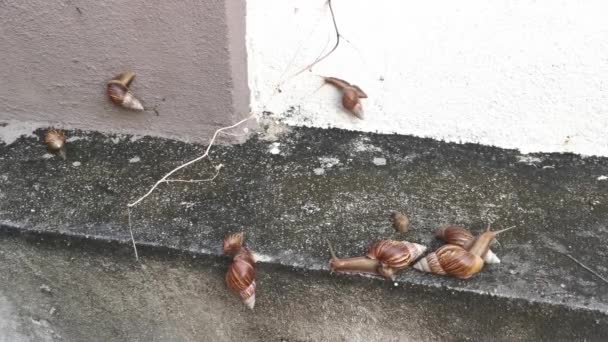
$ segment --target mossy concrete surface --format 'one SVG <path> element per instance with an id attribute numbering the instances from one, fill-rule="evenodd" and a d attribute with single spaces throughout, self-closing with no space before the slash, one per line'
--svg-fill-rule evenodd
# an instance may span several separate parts
<path id="1" fill-rule="evenodd" d="M 213 147 L 211 157 L 175 174 L 178 179 L 205 179 L 213 176 L 217 165 L 223 165 L 218 176 L 211 182 L 189 183 L 165 183 L 133 209 L 131 218 L 134 235 L 139 245 L 167 248 L 200 256 L 194 264 L 209 262 L 219 255 L 222 238 L 227 232 L 245 231 L 247 244 L 258 254 L 259 266 L 280 278 L 289 273 L 304 288 L 307 282 L 321 281 L 328 285 L 349 284 L 376 295 L 377 304 L 368 310 L 391 310 L 394 290 L 392 282 L 355 276 L 327 275 L 328 240 L 332 242 L 340 256 L 362 255 L 372 242 L 385 238 L 407 239 L 434 248 L 440 244 L 432 236 L 433 230 L 444 223 L 461 223 L 480 233 L 490 221 L 495 229 L 517 226 L 500 237 L 500 245 L 493 247 L 503 263 L 487 267 L 473 279 L 464 281 L 406 270 L 398 275 L 396 288 L 415 288 L 429 294 L 429 299 L 454 310 L 460 301 L 485 302 L 478 315 L 501 322 L 500 307 L 509 310 L 518 305 L 523 312 L 528 305 L 539 310 L 537 320 L 528 319 L 529 327 L 551 323 L 558 332 L 574 314 L 580 323 L 572 326 L 571 336 L 594 338 L 607 334 L 608 285 L 564 255 L 569 254 L 601 274 L 608 275 L 608 179 L 608 159 L 558 154 L 522 155 L 515 151 L 469 144 L 459 145 L 412 137 L 366 134 L 336 130 L 300 128 L 270 142 L 267 136 L 254 137 L 241 145 Z M 4 231 L 123 243 L 128 248 L 127 203 L 136 200 L 169 170 L 203 153 L 206 147 L 157 138 L 120 136 L 78 131 L 68 131 L 68 161 L 47 155 L 38 130 L 37 137 L 22 138 L 8 146 L 0 146 L 0 220 Z M 392 210 L 406 211 L 412 220 L 412 230 L 405 234 L 394 234 L 387 218 Z M 365 313 L 350 313 L 356 327 Z M 340 312 L 346 303 L 339 303 L 338 307 L 328 307 L 329 312 Z M 325 299 L 314 298 L 312 303 L 322 307 Z M 407 299 L 409 291 L 398 292 Z"/>

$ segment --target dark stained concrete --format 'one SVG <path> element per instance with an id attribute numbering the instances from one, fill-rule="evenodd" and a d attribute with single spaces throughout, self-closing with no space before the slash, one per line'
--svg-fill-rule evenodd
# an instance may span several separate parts
<path id="1" fill-rule="evenodd" d="M 214 182 L 164 184 L 131 212 L 137 243 L 196 254 L 196 262 L 179 261 L 180 277 L 159 280 L 177 289 L 188 288 L 187 293 L 175 296 L 202 296 L 198 281 L 214 282 L 217 292 L 209 292 L 207 299 L 222 293 L 221 276 L 226 262 L 216 260 L 225 233 L 244 229 L 248 245 L 260 255 L 260 291 L 273 294 L 257 303 L 255 319 L 242 316 L 254 329 L 277 329 L 276 341 L 282 336 L 293 339 L 326 340 L 336 319 L 335 338 L 369 340 L 392 334 L 434 340 L 449 337 L 453 330 L 457 339 L 485 339 L 491 331 L 506 339 L 573 338 L 597 339 L 607 334 L 608 285 L 561 254 L 567 252 L 600 273 L 608 275 L 608 182 L 599 177 L 608 174 L 608 159 L 552 154 L 521 155 L 514 151 L 476 145 L 448 144 L 427 139 L 301 128 L 271 142 L 258 136 L 239 146 L 217 146 L 211 156 L 214 165 L 225 165 Z M 132 141 L 127 137 L 75 131 L 67 133 L 76 139 L 68 144 L 68 161 L 45 157 L 44 146 L 34 138 L 22 138 L 10 146 L 0 146 L 0 221 L 4 232 L 112 243 L 123 242 L 124 253 L 129 253 L 126 203 L 142 195 L 162 175 L 183 162 L 202 154 L 204 147 L 150 137 Z M 372 242 L 389 236 L 437 247 L 431 231 L 445 222 L 462 223 L 479 232 L 490 220 L 497 229 L 514 225 L 519 228 L 504 234 L 494 249 L 504 262 L 487 267 L 476 277 L 466 282 L 407 270 L 399 275 L 397 285 L 378 279 L 328 274 L 326 238 L 333 242 L 340 256 L 361 255 Z M 405 235 L 396 237 L 388 223 L 389 212 L 396 209 L 409 212 L 414 229 Z M 147 282 L 134 261 L 124 254 L 111 262 L 123 265 L 122 278 L 137 277 L 132 286 Z M 183 179 L 213 176 L 213 165 L 205 160 L 176 175 Z M 172 262 L 152 252 L 159 274 L 166 274 Z M 282 319 L 299 317 L 299 313 L 306 317 L 300 328 L 289 329 Z M 433 317 L 444 311 L 451 328 L 446 331 Z M 235 299 L 223 294 L 214 305 L 220 306 Z M 397 315 L 399 324 L 388 319 L 401 309 L 406 310 Z M 57 259 L 69 252 L 57 247 Z M 364 297 L 355 307 L 349 298 Z M 281 294 L 290 283 L 292 293 Z M 205 276 L 191 276 L 206 269 Z M 283 298 L 277 304 L 269 297 Z M 128 331 L 126 325 L 116 331 Z M 48 258 L 55 254 L 47 249 Z"/>

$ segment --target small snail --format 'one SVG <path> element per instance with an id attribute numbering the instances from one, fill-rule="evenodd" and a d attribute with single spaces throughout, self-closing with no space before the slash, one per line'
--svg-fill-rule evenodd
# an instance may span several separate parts
<path id="1" fill-rule="evenodd" d="M 422 245 L 405 241 L 386 240 L 382 240 L 371 246 L 366 256 L 346 258 L 337 258 L 330 243 L 331 258 L 329 265 L 331 271 L 342 272 L 356 272 L 376 274 L 392 280 L 396 272 L 406 268 L 426 251 L 426 247 Z"/>
<path id="2" fill-rule="evenodd" d="M 393 228 L 398 232 L 404 233 L 408 231 L 409 231 L 410 225 L 410 221 L 408 217 L 404 214 L 400 212 L 396 211 L 394 211 L 390 216 L 392 223 Z"/>
<path id="3" fill-rule="evenodd" d="M 225 254 L 233 256 L 233 260 L 226 274 L 225 280 L 227 285 L 231 290 L 239 295 L 247 307 L 253 310 L 255 303 L 255 294 L 256 290 L 255 275 L 255 261 L 253 255 L 250 250 L 243 245 L 244 233 L 236 233 L 227 235 L 224 240 L 223 246 L 223 250 Z"/>
<path id="4" fill-rule="evenodd" d="M 352 85 L 346 81 L 333 77 L 324 77 L 325 82 L 333 85 L 337 88 L 342 91 L 343 95 L 342 100 L 343 107 L 360 119 L 364 118 L 363 114 L 363 110 L 360 98 L 367 98 L 367 95 L 362 89 L 355 85 Z"/>
<path id="5" fill-rule="evenodd" d="M 44 141 L 47 146 L 47 148 L 50 152 L 58 154 L 62 159 L 66 160 L 66 138 L 63 132 L 56 129 L 52 128 L 47 131 L 45 136 Z"/>
<path id="6" fill-rule="evenodd" d="M 465 228 L 461 226 L 455 225 L 447 225 L 440 228 L 435 231 L 435 236 L 449 244 L 457 245 L 462 247 L 467 250 L 474 244 L 475 238 L 471 232 Z M 500 260 L 495 253 L 488 249 L 488 252 L 484 255 L 482 257 L 485 263 L 490 264 L 496 264 L 500 263 Z"/>
<path id="7" fill-rule="evenodd" d="M 134 72 L 128 72 L 122 73 L 115 77 L 107 83 L 107 93 L 109 97 L 112 102 L 125 108 L 137 111 L 142 111 L 144 110 L 143 106 L 139 100 L 133 96 L 129 89 L 129 87 L 135 76 Z"/>
<path id="8" fill-rule="evenodd" d="M 497 235 L 515 227 L 512 227 L 498 231 L 490 231 L 488 226 L 488 230 L 475 239 L 473 244 L 468 251 L 460 246 L 452 244 L 448 244 L 427 255 L 415 264 L 414 268 L 424 272 L 428 272 L 441 275 L 448 275 L 463 279 L 468 279 L 480 272 L 484 264 L 484 260 L 480 257 L 487 253 L 490 243 L 494 240 Z"/>

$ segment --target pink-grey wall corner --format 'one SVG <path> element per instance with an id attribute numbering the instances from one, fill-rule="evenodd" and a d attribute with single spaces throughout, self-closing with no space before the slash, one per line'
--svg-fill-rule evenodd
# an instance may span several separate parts
<path id="1" fill-rule="evenodd" d="M 21 121 L 116 133 L 145 134 L 205 143 L 217 128 L 231 124 L 249 115 L 249 96 L 245 40 L 245 0 L 202 1 L 190 0 L 171 2 L 138 0 L 124 1 L 119 0 L 91 1 L 70 0 L 58 1 L 30 0 L 26 1 L 0 1 L 1 58 L 0 71 L 0 121 Z M 146 108 L 144 112 L 127 111 L 111 103 L 105 93 L 105 83 L 117 74 L 131 69 L 137 75 L 130 89 L 143 103 Z"/>

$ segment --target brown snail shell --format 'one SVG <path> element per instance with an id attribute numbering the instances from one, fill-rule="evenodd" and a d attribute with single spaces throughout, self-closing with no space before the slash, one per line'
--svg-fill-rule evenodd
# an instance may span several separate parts
<path id="1" fill-rule="evenodd" d="M 475 238 L 473 234 L 467 229 L 461 226 L 457 225 L 447 225 L 440 228 L 435 231 L 435 236 L 449 244 L 452 244 L 460 246 L 467 250 L 474 244 Z M 482 256 L 485 263 L 490 264 L 499 264 L 500 260 L 496 254 L 489 249 L 486 254 Z"/>
<path id="2" fill-rule="evenodd" d="M 342 103 L 344 108 L 360 119 L 364 118 L 363 108 L 359 98 L 359 95 L 355 88 L 350 87 L 344 89 L 343 92 Z"/>
<path id="3" fill-rule="evenodd" d="M 129 87 L 135 76 L 134 73 L 129 71 L 118 75 L 107 83 L 107 93 L 111 101 L 118 105 L 131 110 L 139 111 L 143 111 L 144 108 L 140 101 L 130 92 Z"/>
<path id="4" fill-rule="evenodd" d="M 404 233 L 410 230 L 410 221 L 407 215 L 404 214 L 396 211 L 391 214 L 391 219 L 393 228 L 398 232 Z"/>
<path id="5" fill-rule="evenodd" d="M 450 275 L 462 279 L 467 279 L 480 272 L 483 267 L 484 263 L 482 256 L 486 255 L 489 249 L 489 246 L 498 234 L 514 228 L 512 227 L 497 231 L 491 231 L 489 225 L 487 230 L 476 238 L 468 250 L 458 245 L 448 244 L 441 247 L 434 252 L 430 253 L 414 265 L 414 268 L 426 272 L 430 272 L 435 274 Z"/>
<path id="6" fill-rule="evenodd" d="M 337 88 L 343 92 L 342 103 L 343 107 L 358 118 L 363 119 L 363 109 L 359 98 L 367 98 L 367 94 L 359 87 L 356 85 L 352 85 L 348 82 L 344 80 L 334 77 L 324 77 L 325 82 L 333 85 Z"/>
<path id="7" fill-rule="evenodd" d="M 230 255 L 234 255 L 233 260 L 226 274 L 225 280 L 228 287 L 234 292 L 237 293 L 248 308 L 253 309 L 255 304 L 256 285 L 255 280 L 255 260 L 253 255 L 247 247 L 243 246 L 244 233 L 234 233 L 226 236 L 224 240 L 223 247 L 224 253 Z"/>
<path id="8" fill-rule="evenodd" d="M 58 154 L 62 159 L 66 159 L 65 147 L 66 143 L 66 139 L 65 135 L 62 131 L 52 128 L 47 131 L 45 136 L 44 141 L 47 146 L 47 148 L 50 152 Z"/>
<path id="9" fill-rule="evenodd" d="M 332 257 L 328 265 L 332 271 L 341 272 L 350 272 L 367 273 L 379 275 L 389 279 L 393 279 L 396 272 L 404 269 L 423 254 L 426 250 L 425 246 L 405 241 L 386 240 L 382 240 L 371 246 L 366 256 L 346 258 L 337 258 L 330 244 L 330 249 Z"/>
<path id="10" fill-rule="evenodd" d="M 463 279 L 468 279 L 480 272 L 485 262 L 478 256 L 467 251 L 460 246 L 447 244 L 441 247 L 435 251 L 427 255 L 415 264 L 413 267 L 421 271 L 441 275 L 448 275 Z"/>
<path id="11" fill-rule="evenodd" d="M 426 250 L 426 246 L 406 241 L 387 240 L 383 240 L 376 243 L 372 246 L 367 254 L 368 258 L 377 260 L 381 263 L 378 268 L 378 273 L 388 278 L 393 279 L 396 272 L 407 268 L 410 264 L 421 256 Z"/>
<path id="12" fill-rule="evenodd" d="M 228 270 L 225 280 L 228 287 L 240 296 L 245 305 L 251 309 L 253 309 L 255 304 L 255 293 L 256 291 L 254 258 L 251 252 L 246 247 L 242 247 L 238 253 L 234 256 L 233 261 Z"/>

